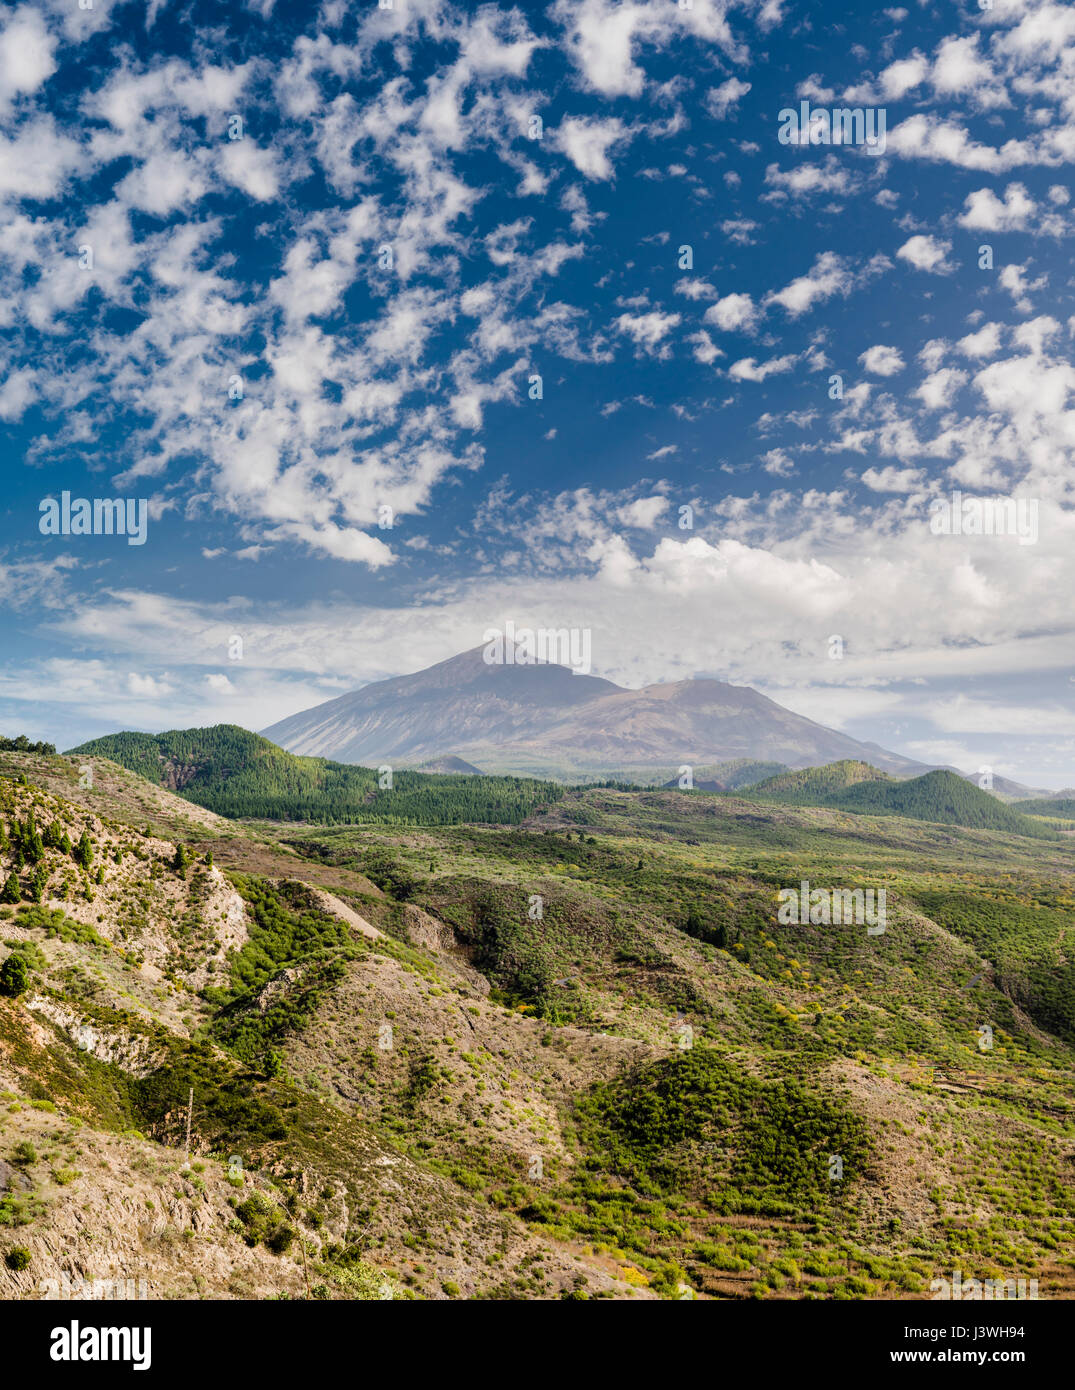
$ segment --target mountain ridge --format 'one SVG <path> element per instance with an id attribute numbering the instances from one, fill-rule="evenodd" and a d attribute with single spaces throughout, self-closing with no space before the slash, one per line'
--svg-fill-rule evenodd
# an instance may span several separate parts
<path id="1" fill-rule="evenodd" d="M 260 733 L 291 752 L 342 761 L 416 763 L 451 755 L 491 771 L 571 780 L 572 773 L 613 772 L 748 760 L 813 767 L 853 756 L 905 777 L 929 770 L 927 765 L 858 740 L 790 711 L 756 690 L 706 678 L 648 685 L 634 691 L 551 663 L 496 665 L 484 663 L 480 647 L 418 672 L 373 683 L 272 724 Z"/>

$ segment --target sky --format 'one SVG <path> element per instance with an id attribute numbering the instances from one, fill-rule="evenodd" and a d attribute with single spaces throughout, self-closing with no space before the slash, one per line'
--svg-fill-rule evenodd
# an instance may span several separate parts
<path id="1" fill-rule="evenodd" d="M 0 14 L 0 633 L 0 731 L 71 745 L 107 732 L 232 722 L 256 729 L 370 681 L 417 670 L 480 644 L 490 627 L 580 627 L 592 633 L 592 672 L 628 686 L 706 676 L 754 687 L 799 713 L 917 759 L 1054 788 L 1075 785 L 1072 238 L 1075 147 L 1075 7 L 1031 0 L 845 7 L 771 0 L 565 0 L 514 7 L 424 1 L 28 0 Z M 47 518 L 63 496 L 146 506 L 145 535 L 54 534 Z M 876 144 L 788 141 L 785 110 L 871 110 Z M 1014 499 L 1025 522 L 992 535 L 940 533 L 936 511 Z"/>

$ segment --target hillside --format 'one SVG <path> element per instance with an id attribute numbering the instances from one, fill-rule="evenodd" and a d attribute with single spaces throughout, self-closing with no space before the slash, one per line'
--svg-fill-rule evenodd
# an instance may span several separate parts
<path id="1" fill-rule="evenodd" d="M 69 751 L 67 757 L 103 757 L 122 765 L 156 785 L 175 790 L 181 796 L 226 817 L 333 823 L 407 824 L 469 822 L 516 823 L 562 792 L 552 784 L 506 777 L 476 777 L 466 770 L 447 774 L 366 768 L 289 754 L 258 735 L 232 724 L 154 734 L 124 732 L 91 741 Z"/>
<path id="2" fill-rule="evenodd" d="M 1024 800 L 1019 803 L 1019 812 L 1029 816 L 1040 816 L 1075 820 L 1075 798 L 1065 797 L 1055 797 Z"/>
<path id="3" fill-rule="evenodd" d="M 15 880 L 0 926 L 0 1030 L 0 1296 L 32 1298 L 42 1279 L 145 1278 L 154 1297 L 479 1298 L 926 1298 L 939 1271 L 1031 1273 L 1047 1298 L 1075 1293 L 1075 1199 L 1067 1179 L 1075 1127 L 1075 979 L 1063 944 L 1074 922 L 1071 844 L 951 825 L 680 791 L 568 790 L 517 826 L 231 825 L 102 759 L 89 787 L 65 759 L 16 753 L 0 761 L 0 887 Z M 878 938 L 849 926 L 778 926 L 777 890 L 805 878 L 818 885 L 888 885 L 888 930 Z M 198 814 L 182 844 L 138 825 L 176 804 Z M 190 1162 L 183 1151 L 189 1089 L 194 1089 Z M 842 1155 L 843 1177 L 832 1186 L 830 1153 Z"/>
<path id="4" fill-rule="evenodd" d="M 669 777 L 678 766 L 757 761 L 797 767 L 827 763 L 842 758 L 859 758 L 902 776 L 925 771 L 925 766 L 825 727 L 788 710 L 753 689 L 709 679 L 688 680 L 627 690 L 609 681 L 552 664 L 488 665 L 479 647 L 413 674 L 376 682 L 285 719 L 264 730 L 264 735 L 294 753 L 368 764 L 412 765 L 447 755 L 459 756 L 488 771 L 572 781 L 595 776 L 642 782 Z"/>
<path id="5" fill-rule="evenodd" d="M 764 800 L 777 800 L 788 804 L 832 807 L 867 815 L 895 815 L 917 820 L 954 824 L 969 828 L 990 829 L 1031 837 L 1052 837 L 1055 832 L 1005 804 L 953 772 L 936 770 L 918 778 L 896 780 L 862 762 L 844 761 L 825 767 L 784 774 L 766 780 L 749 789 L 751 796 Z"/>
<path id="6" fill-rule="evenodd" d="M 786 770 L 753 784 L 753 792 L 758 795 L 776 797 L 790 804 L 815 805 L 828 804 L 827 798 L 841 796 L 850 788 L 864 782 L 876 782 L 894 786 L 893 780 L 880 770 L 860 760 L 842 760 L 822 767 L 798 770 Z"/>

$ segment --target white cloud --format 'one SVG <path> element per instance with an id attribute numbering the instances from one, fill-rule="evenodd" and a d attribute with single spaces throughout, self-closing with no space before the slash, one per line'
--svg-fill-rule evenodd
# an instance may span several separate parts
<path id="1" fill-rule="evenodd" d="M 639 499 L 619 509 L 618 518 L 622 524 L 633 529 L 652 530 L 668 509 L 669 503 L 667 498 L 655 496 L 654 497 Z M 659 457 L 665 454 L 664 449 L 648 456 L 650 459 Z"/>
<path id="2" fill-rule="evenodd" d="M 726 332 L 739 331 L 750 331 L 756 325 L 759 314 L 758 308 L 749 294 L 741 293 L 732 293 L 720 299 L 706 310 L 704 321 Z"/>
<path id="3" fill-rule="evenodd" d="M 707 332 L 702 329 L 693 334 L 687 336 L 687 340 L 692 346 L 692 354 L 695 359 L 704 365 L 708 365 L 720 357 L 725 356 L 724 352 L 715 345 Z"/>
<path id="4" fill-rule="evenodd" d="M 721 230 L 730 241 L 738 245 L 749 245 L 753 243 L 752 233 L 758 229 L 758 223 L 750 219 L 742 218 L 728 219 L 721 223 Z"/>
<path id="5" fill-rule="evenodd" d="M 0 30 L 0 114 L 4 113 L 18 97 L 35 93 L 56 70 L 56 39 L 48 30 L 40 10 L 29 4 L 23 4 L 8 13 Z"/>
<path id="6" fill-rule="evenodd" d="M 767 451 L 762 457 L 763 470 L 772 476 L 787 477 L 795 472 L 794 462 L 788 453 L 783 448 L 775 448 Z"/>
<path id="7" fill-rule="evenodd" d="M 920 53 L 915 53 L 911 57 L 895 61 L 882 71 L 879 79 L 881 90 L 885 99 L 895 101 L 900 99 L 925 81 L 929 68 L 927 61 Z"/>
<path id="8" fill-rule="evenodd" d="M 631 138 L 631 133 L 618 118 L 605 119 L 573 117 L 563 121 L 553 134 L 553 145 L 562 151 L 585 177 L 592 180 L 605 181 L 614 177 L 614 167 L 609 155 L 612 148 Z"/>
<path id="9" fill-rule="evenodd" d="M 664 341 L 667 336 L 681 321 L 681 316 L 654 310 L 644 314 L 622 314 L 613 322 L 619 332 L 631 338 L 639 352 L 649 355 L 668 356 L 671 348 Z"/>
<path id="10" fill-rule="evenodd" d="M 981 172 L 1001 173 L 1027 163 L 1044 162 L 1042 153 L 1033 145 L 1024 141 L 1010 140 L 998 148 L 974 141 L 966 127 L 929 113 L 916 113 L 887 132 L 886 150 L 901 157 L 939 163 L 946 163 Z"/>
<path id="11" fill-rule="evenodd" d="M 742 47 L 735 42 L 726 19 L 724 0 L 692 0 L 692 5 L 671 11 L 659 0 L 633 0 L 623 5 L 607 0 L 557 0 L 551 10 L 552 17 L 564 27 L 566 46 L 586 85 L 606 97 L 641 95 L 645 82 L 645 72 L 635 60 L 637 52 L 647 45 L 662 49 L 681 37 L 714 44 L 732 58 L 744 58 Z"/>
<path id="12" fill-rule="evenodd" d="M 824 252 L 817 256 L 813 266 L 808 273 L 792 281 L 781 291 L 766 295 L 765 304 L 776 303 L 786 310 L 790 317 L 796 318 L 807 312 L 816 304 L 838 293 L 847 293 L 852 286 L 853 276 L 842 258 L 834 252 Z"/>
<path id="13" fill-rule="evenodd" d="M 730 110 L 737 105 L 741 98 L 751 90 L 751 84 L 732 77 L 723 83 L 707 92 L 704 100 L 707 111 L 718 119 L 726 118 Z"/>
<path id="14" fill-rule="evenodd" d="M 938 47 L 929 80 L 936 94 L 941 97 L 970 96 L 978 106 L 991 107 L 1005 106 L 1009 104 L 1003 85 L 996 76 L 988 60 L 982 57 L 979 51 L 980 34 L 976 33 L 969 36 L 945 38 Z"/>
<path id="15" fill-rule="evenodd" d="M 173 693 L 174 687 L 167 678 L 159 679 L 149 675 L 141 675 L 133 672 L 127 674 L 126 683 L 126 689 L 128 694 L 141 698 L 162 699 Z"/>
<path id="16" fill-rule="evenodd" d="M 901 468 L 889 465 L 882 468 L 870 467 L 861 474 L 861 480 L 865 486 L 878 493 L 910 493 L 921 489 L 925 476 L 922 470 L 911 468 Z"/>
<path id="17" fill-rule="evenodd" d="M 965 210 L 958 220 L 960 226 L 970 230 L 1003 231 L 1023 230 L 1036 210 L 1036 205 L 1023 184 L 1013 183 L 1006 188 L 1003 203 L 990 188 L 983 188 L 967 195 L 965 202 Z"/>
<path id="18" fill-rule="evenodd" d="M 775 163 L 767 165 L 765 179 L 767 184 L 794 197 L 800 197 L 823 193 L 841 195 L 850 191 L 853 186 L 853 181 L 847 166 L 834 155 L 829 154 L 823 163 L 805 163 L 783 170 Z"/>
<path id="19" fill-rule="evenodd" d="M 941 409 L 949 405 L 957 392 L 968 380 L 967 374 L 959 369 L 949 368 L 942 368 L 927 377 L 913 393 L 931 410 Z"/>
<path id="20" fill-rule="evenodd" d="M 883 345 L 875 345 L 859 355 L 859 360 L 869 374 L 887 377 L 894 375 L 903 369 L 905 365 L 904 359 L 897 348 Z"/>
<path id="21" fill-rule="evenodd" d="M 1010 293 L 1019 312 L 1028 313 L 1032 311 L 1032 302 L 1029 297 L 1031 293 L 1045 286 L 1047 277 L 1043 275 L 1033 280 L 1028 280 L 1026 264 L 1010 263 L 1002 267 L 999 279 L 1001 286 Z"/>
<path id="22" fill-rule="evenodd" d="M 994 355 L 999 351 L 1001 338 L 1001 325 L 995 322 L 986 324 L 974 333 L 966 335 L 956 342 L 956 347 L 964 356 L 974 358 L 986 358 Z"/>
<path id="23" fill-rule="evenodd" d="M 897 256 L 910 264 L 916 269 L 930 273 L 947 274 L 954 268 L 948 260 L 952 247 L 950 242 L 928 235 L 919 234 L 912 237 L 897 250 Z"/>
<path id="24" fill-rule="evenodd" d="M 774 358 L 760 364 L 752 357 L 737 361 L 727 370 L 731 380 L 761 383 L 771 375 L 786 373 L 791 370 L 797 359 L 795 353 Z"/>

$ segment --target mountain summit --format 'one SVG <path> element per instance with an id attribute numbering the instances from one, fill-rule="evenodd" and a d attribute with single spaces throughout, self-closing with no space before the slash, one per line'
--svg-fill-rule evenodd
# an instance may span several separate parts
<path id="1" fill-rule="evenodd" d="M 746 757 L 799 768 L 856 758 L 901 777 L 928 770 L 925 766 L 828 728 L 791 711 L 749 687 L 704 678 L 657 684 L 634 690 L 551 663 L 505 665 L 487 664 L 479 647 L 416 673 L 376 682 L 284 719 L 262 731 L 264 736 L 291 752 L 371 765 L 380 763 L 413 764 L 453 755 L 491 771 L 570 777 L 579 774 L 647 773 L 687 764 L 708 764 Z"/>

